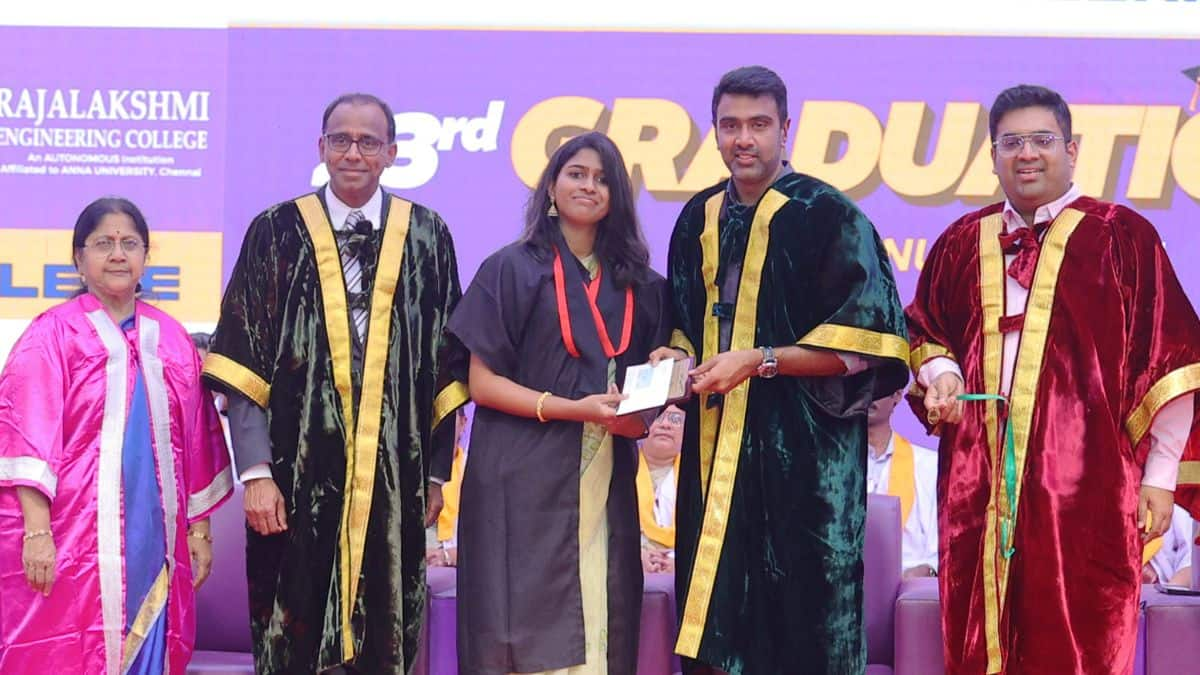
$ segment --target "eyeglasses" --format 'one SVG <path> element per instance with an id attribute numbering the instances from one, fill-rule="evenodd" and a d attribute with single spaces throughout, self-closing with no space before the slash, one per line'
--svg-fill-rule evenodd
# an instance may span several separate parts
<path id="1" fill-rule="evenodd" d="M 668 412 L 664 412 L 660 417 L 660 420 L 668 422 L 673 425 L 682 425 L 685 420 L 685 415 L 681 412 L 672 411 Z"/>
<path id="2" fill-rule="evenodd" d="M 118 242 L 112 238 L 108 237 L 104 237 L 96 240 L 89 244 L 85 244 L 84 248 L 90 249 L 103 256 L 110 256 L 116 248 Z M 134 255 L 145 251 L 147 247 L 139 238 L 127 237 L 120 240 L 119 244 L 122 251 L 127 255 Z"/>
<path id="3" fill-rule="evenodd" d="M 372 156 L 378 154 L 386 143 L 381 140 L 372 136 L 363 136 L 356 138 L 344 133 L 325 134 L 326 143 L 335 151 L 341 153 L 348 152 L 352 145 L 357 144 L 359 153 L 364 156 Z"/>
<path id="4" fill-rule="evenodd" d="M 1044 151 L 1052 149 L 1056 142 L 1065 139 L 1061 136 L 1045 132 L 1015 135 L 1005 135 L 992 144 L 1001 155 L 1009 156 L 1019 154 L 1024 148 L 1026 143 L 1030 143 L 1035 151 Z"/>

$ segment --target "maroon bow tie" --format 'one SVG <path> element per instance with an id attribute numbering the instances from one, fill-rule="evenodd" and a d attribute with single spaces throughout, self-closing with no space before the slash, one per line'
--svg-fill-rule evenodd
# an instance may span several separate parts
<path id="1" fill-rule="evenodd" d="M 998 235 L 1004 254 L 1015 254 L 1016 256 L 1007 269 L 1007 273 L 1023 287 L 1027 289 L 1031 287 L 1040 248 L 1039 238 L 1049 228 L 1049 223 L 1035 225 L 1032 229 L 1028 227 L 1021 227 L 1009 233 L 1002 233 Z"/>

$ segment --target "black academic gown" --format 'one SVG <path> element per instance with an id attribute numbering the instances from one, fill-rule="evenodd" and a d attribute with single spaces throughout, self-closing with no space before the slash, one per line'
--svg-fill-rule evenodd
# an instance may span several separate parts
<path id="1" fill-rule="evenodd" d="M 578 542 L 582 424 L 513 416 L 478 406 L 470 439 L 471 455 L 463 479 L 459 517 L 458 644 L 460 672 L 481 675 L 542 671 L 583 664 L 585 653 Z M 564 345 L 557 307 L 552 254 L 538 259 L 530 245 L 518 243 L 503 248 L 484 262 L 452 317 L 449 330 L 496 373 L 532 389 L 574 399 L 606 391 L 608 360 L 602 350 L 581 283 L 588 273 L 562 244 L 571 329 L 582 358 L 572 358 Z M 614 466 L 608 497 L 608 672 L 634 673 L 636 666 L 642 580 L 635 480 L 637 464 L 636 445 L 631 439 L 613 437 Z M 645 362 L 652 349 L 667 342 L 668 323 L 664 280 L 648 268 L 634 288 L 635 313 L 629 348 L 615 359 L 618 386 L 627 366 Z M 603 273 L 599 304 L 615 346 L 620 340 L 625 296 Z"/>
<path id="2" fill-rule="evenodd" d="M 356 346 L 335 237 L 319 193 L 278 204 L 259 215 L 250 225 L 223 300 L 221 317 L 204 373 L 208 383 L 248 398 L 265 411 L 270 434 L 272 474 L 287 503 L 288 530 L 266 538 L 248 530 L 247 567 L 256 668 L 258 673 L 312 673 L 345 663 L 367 673 L 405 673 L 415 657 L 424 609 L 424 493 L 438 424 L 445 470 L 453 440 L 453 409 L 465 399 L 465 386 L 447 385 L 443 374 L 444 325 L 460 293 L 453 243 L 446 225 L 434 211 L 385 194 L 365 344 Z"/>

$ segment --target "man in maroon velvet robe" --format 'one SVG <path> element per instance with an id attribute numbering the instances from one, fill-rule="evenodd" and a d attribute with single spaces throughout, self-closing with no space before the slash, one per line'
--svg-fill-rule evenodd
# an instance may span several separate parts
<path id="1" fill-rule="evenodd" d="M 934 246 L 907 314 L 918 392 L 911 399 L 916 413 L 941 435 L 939 481 L 940 584 L 946 667 L 948 673 L 1128 673 L 1133 666 L 1142 543 L 1168 529 L 1173 499 L 1195 512 L 1197 462 L 1179 463 L 1195 417 L 1193 392 L 1200 387 L 1200 322 L 1178 282 L 1153 225 L 1128 208 L 1082 196 L 1071 181 L 1078 146 L 1071 137 L 1069 109 L 1058 93 L 1024 85 L 1001 92 L 989 116 L 994 166 L 1007 200 L 966 215 L 951 225 Z M 1005 396 L 1008 402 L 958 400 L 962 392 Z"/>

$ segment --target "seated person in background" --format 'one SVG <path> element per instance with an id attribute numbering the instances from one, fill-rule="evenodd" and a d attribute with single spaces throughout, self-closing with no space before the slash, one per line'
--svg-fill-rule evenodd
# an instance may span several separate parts
<path id="1" fill-rule="evenodd" d="M 1147 542 L 1144 548 L 1142 577 L 1144 583 L 1161 583 L 1190 587 L 1193 541 L 1193 520 L 1185 509 L 1175 504 L 1170 528 L 1160 537 Z"/>
<path id="2" fill-rule="evenodd" d="M 427 529 L 426 546 L 426 565 L 432 567 L 457 565 L 457 522 L 461 481 L 468 453 L 462 442 L 467 423 L 467 414 L 464 406 L 457 409 L 455 433 L 455 449 L 450 479 L 441 487 L 444 504 L 436 523 Z"/>
<path id="3" fill-rule="evenodd" d="M 641 559 L 644 573 L 674 572 L 675 520 L 675 506 L 680 454 L 685 417 L 685 413 L 673 404 L 666 407 L 650 426 L 647 438 L 640 445 L 639 466 L 636 480 L 639 506 L 639 518 L 641 526 Z"/>
<path id="4" fill-rule="evenodd" d="M 219 391 L 212 391 L 212 396 L 216 409 L 220 414 L 219 418 L 221 423 L 227 448 L 232 448 L 232 442 L 228 417 L 228 402 L 225 394 Z M 212 334 L 204 332 L 194 332 L 189 335 L 202 361 L 207 357 L 212 339 Z M 234 480 L 240 483 L 240 476 L 235 473 Z M 230 457 L 233 462 L 233 454 L 230 450 Z"/>
<path id="5" fill-rule="evenodd" d="M 871 493 L 887 494 L 899 497 L 901 502 L 901 519 L 903 524 L 902 551 L 903 578 L 936 576 L 938 561 L 937 541 L 937 480 L 938 460 L 937 451 L 914 445 L 891 429 L 890 420 L 896 405 L 903 397 L 903 389 L 871 403 L 868 414 L 867 490 Z"/>

